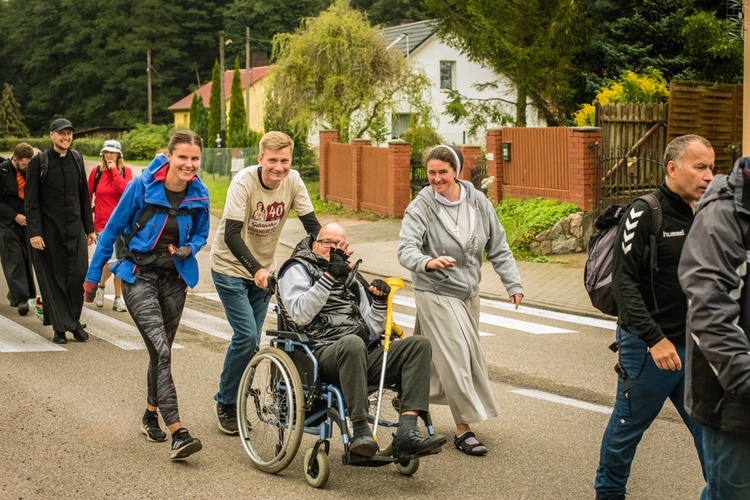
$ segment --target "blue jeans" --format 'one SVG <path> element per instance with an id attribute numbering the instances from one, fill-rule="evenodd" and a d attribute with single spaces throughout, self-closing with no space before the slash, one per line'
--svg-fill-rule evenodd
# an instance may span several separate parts
<path id="1" fill-rule="evenodd" d="M 657 367 L 647 349 L 647 345 L 639 337 L 619 328 L 620 341 L 619 348 L 622 365 L 630 377 L 632 386 L 628 395 L 623 394 L 623 379 L 619 376 L 615 406 L 602 440 L 599 465 L 596 472 L 595 487 L 598 499 L 614 498 L 626 494 L 626 486 L 636 449 L 643 435 L 657 416 L 667 398 L 671 400 L 693 437 L 700 461 L 703 468 L 702 427 L 688 415 L 684 408 L 684 379 L 685 345 L 675 345 L 675 347 L 684 367 L 678 371 L 662 370 Z"/>
<path id="2" fill-rule="evenodd" d="M 219 390 L 215 396 L 215 400 L 223 404 L 235 405 L 237 400 L 237 394 L 240 381 L 246 367 L 259 348 L 261 332 L 269 303 L 269 297 L 264 289 L 257 287 L 252 280 L 225 275 L 212 270 L 212 278 L 221 301 L 224 307 L 227 319 L 234 332 L 227 351 L 220 380 Z"/>
<path id="3" fill-rule="evenodd" d="M 750 436 L 731 433 L 706 427 L 703 432 L 703 442 L 706 465 L 707 484 L 701 496 L 701 500 L 744 500 L 750 498 Z"/>

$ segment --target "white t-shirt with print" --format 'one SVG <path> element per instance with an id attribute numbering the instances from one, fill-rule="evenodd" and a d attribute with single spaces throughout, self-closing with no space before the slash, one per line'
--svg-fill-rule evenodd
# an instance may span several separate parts
<path id="1" fill-rule="evenodd" d="M 276 268 L 275 255 L 281 231 L 291 209 L 301 216 L 313 212 L 313 207 L 304 183 L 296 170 L 291 170 L 285 179 L 274 189 L 267 189 L 260 184 L 260 165 L 246 167 L 236 174 L 229 185 L 224 211 L 210 253 L 211 269 L 218 273 L 252 280 L 251 274 L 232 253 L 224 241 L 226 221 L 228 219 L 244 222 L 241 234 L 243 240 L 254 257 L 267 271 L 271 272 Z"/>

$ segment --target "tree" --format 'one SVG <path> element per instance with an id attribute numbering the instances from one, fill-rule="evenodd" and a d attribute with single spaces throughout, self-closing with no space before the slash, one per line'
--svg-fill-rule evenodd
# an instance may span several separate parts
<path id="1" fill-rule="evenodd" d="M 373 25 L 392 26 L 399 25 L 403 20 L 416 21 L 420 21 L 429 19 L 429 13 L 423 5 L 421 0 L 352 0 L 351 4 L 353 8 L 366 12 L 369 20 Z"/>
<path id="2" fill-rule="evenodd" d="M 21 112 L 20 104 L 16 100 L 13 95 L 12 86 L 5 82 L 3 87 L 2 98 L 0 98 L 0 137 L 5 137 L 9 136 L 16 137 L 27 137 L 29 134 L 29 130 L 23 122 L 24 117 Z"/>
<path id="3" fill-rule="evenodd" d="M 299 26 L 302 19 L 316 16 L 329 5 L 330 0 L 275 0 L 271 2 L 264 0 L 235 0 L 226 10 L 224 17 L 227 34 L 236 40 L 245 38 L 245 27 L 250 27 L 251 45 L 252 50 L 260 50 L 270 53 L 272 48 L 272 40 L 275 35 L 281 33 L 291 33 Z M 233 56 L 238 55 L 244 50 L 244 44 L 237 44 L 228 46 L 228 53 Z"/>
<path id="4" fill-rule="evenodd" d="M 227 128 L 227 146 L 231 148 L 243 148 L 247 146 L 248 135 L 247 134 L 247 115 L 245 105 L 245 98 L 243 92 L 241 81 L 241 72 L 239 62 L 239 58 L 235 58 L 235 63 L 231 88 L 229 116 Z"/>
<path id="5" fill-rule="evenodd" d="M 380 123 L 383 116 L 394 110 L 402 103 L 408 103 L 414 120 L 427 120 L 432 108 L 426 100 L 426 90 L 430 84 L 424 73 L 410 66 L 398 51 L 388 51 L 380 33 L 368 24 L 363 14 L 350 8 L 346 0 L 335 0 L 333 4 L 318 17 L 305 20 L 300 28 L 293 35 L 283 34 L 274 37 L 275 70 L 271 75 L 266 110 L 266 122 L 272 126 L 281 124 L 297 138 L 306 137 L 308 129 L 315 123 L 338 131 L 340 140 L 347 141 L 351 137 L 360 137 Z"/>
<path id="6" fill-rule="evenodd" d="M 203 99 L 196 93 L 194 93 L 190 108 L 189 121 L 189 127 L 205 141 L 207 140 L 208 120 L 208 111 L 203 104 Z"/>
<path id="7" fill-rule="evenodd" d="M 220 85 L 223 85 L 223 77 L 218 61 L 215 61 L 212 74 L 212 83 L 209 100 L 208 121 L 206 141 L 209 147 L 214 147 L 216 138 L 221 134 L 221 89 Z M 227 145 L 221 145 L 225 147 Z"/>
<path id="8" fill-rule="evenodd" d="M 498 0 L 490 3 L 485 0 L 425 0 L 424 4 L 436 17 L 440 33 L 450 44 L 466 53 L 470 59 L 493 69 L 495 73 L 508 79 L 516 89 L 515 125 L 525 126 L 528 99 L 550 119 L 554 120 L 556 110 L 569 99 L 572 93 L 568 83 L 568 76 L 572 69 L 571 60 L 579 46 L 581 29 L 579 2 L 568 0 L 530 0 L 523 2 L 511 0 Z"/>
<path id="9" fill-rule="evenodd" d="M 741 83 L 743 75 L 743 45 L 742 40 L 733 36 L 727 20 L 717 18 L 714 12 L 698 11 L 686 18 L 680 34 L 684 44 L 683 49 L 692 73 L 691 79 L 706 81 L 714 81 L 728 83 Z"/>

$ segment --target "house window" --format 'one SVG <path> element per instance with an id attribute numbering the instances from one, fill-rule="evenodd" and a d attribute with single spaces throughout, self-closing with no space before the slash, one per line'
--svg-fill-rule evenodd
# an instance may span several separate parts
<path id="1" fill-rule="evenodd" d="M 440 61 L 440 89 L 450 90 L 454 89 L 454 81 L 455 65 L 455 61 Z"/>
<path id="2" fill-rule="evenodd" d="M 408 128 L 410 124 L 410 113 L 394 113 L 392 117 L 392 138 L 396 139 L 400 137 Z"/>

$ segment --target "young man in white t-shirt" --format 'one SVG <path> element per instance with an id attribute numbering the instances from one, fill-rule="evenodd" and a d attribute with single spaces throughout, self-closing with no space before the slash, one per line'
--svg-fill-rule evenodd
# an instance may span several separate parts
<path id="1" fill-rule="evenodd" d="M 266 295 L 268 280 L 275 268 L 275 254 L 281 231 L 290 210 L 294 210 L 308 233 L 317 234 L 321 226 L 316 217 L 306 188 L 298 172 L 291 170 L 294 141 L 282 132 L 272 131 L 264 135 L 260 142 L 259 165 L 247 167 L 235 175 L 229 186 L 224 212 L 215 237 L 210 254 L 213 281 L 234 333 L 227 351 L 217 394 L 215 408 L 220 431 L 233 435 L 238 434 L 236 415 L 236 403 L 238 387 L 245 368 L 259 347 L 260 334 L 269 304 Z"/>

